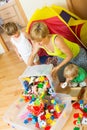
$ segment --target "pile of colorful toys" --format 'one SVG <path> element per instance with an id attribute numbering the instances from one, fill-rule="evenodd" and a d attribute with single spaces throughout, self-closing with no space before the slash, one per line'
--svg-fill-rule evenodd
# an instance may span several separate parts
<path id="1" fill-rule="evenodd" d="M 28 95 L 29 94 L 41 95 L 41 93 L 46 92 L 51 95 L 52 93 L 53 95 L 54 90 L 52 86 L 51 86 L 48 78 L 46 77 L 48 76 L 32 76 L 30 77 L 22 78 L 24 89 L 26 94 L 26 91 Z"/>
<path id="2" fill-rule="evenodd" d="M 80 126 L 84 124 L 85 125 L 87 125 L 87 105 L 86 103 L 85 105 L 83 100 L 78 101 L 80 102 L 75 102 L 73 105 L 74 110 L 75 109 L 77 109 L 81 112 L 77 113 L 74 113 L 73 118 L 74 116 L 74 120 L 73 123 L 75 126 L 74 130 L 80 130 Z"/>
<path id="3" fill-rule="evenodd" d="M 26 106 L 24 110 L 19 116 L 22 121 L 23 119 L 24 124 L 27 124 L 31 122 L 31 123 L 35 125 L 35 127 L 39 128 L 40 130 L 40 128 L 44 130 L 50 130 L 50 129 L 56 122 L 56 118 L 57 120 L 60 116 L 62 112 L 65 107 L 65 104 L 62 104 L 60 99 L 57 97 L 56 96 L 56 92 L 55 94 L 54 90 L 50 84 L 48 78 L 45 76 L 34 76 L 32 77 L 27 77 L 22 79 L 23 81 L 24 91 L 23 93 L 20 101 L 25 101 L 27 105 Z"/>

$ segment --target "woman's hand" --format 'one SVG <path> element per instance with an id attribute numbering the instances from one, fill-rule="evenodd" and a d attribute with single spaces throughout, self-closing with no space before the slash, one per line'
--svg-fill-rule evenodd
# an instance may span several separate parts
<path id="1" fill-rule="evenodd" d="M 32 42 L 32 52 L 33 54 L 37 54 L 37 53 L 41 47 L 39 44 L 40 43 L 34 42 Z"/>
<path id="2" fill-rule="evenodd" d="M 32 51 L 29 57 L 27 65 L 29 66 L 34 65 L 34 59 L 38 52 L 41 47 L 40 47 L 39 43 L 33 42 L 32 40 Z M 38 61 L 38 63 L 39 63 L 39 62 Z"/>

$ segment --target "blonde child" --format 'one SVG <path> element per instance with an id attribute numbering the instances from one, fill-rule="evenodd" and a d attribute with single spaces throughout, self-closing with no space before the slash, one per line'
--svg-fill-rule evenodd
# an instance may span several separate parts
<path id="1" fill-rule="evenodd" d="M 34 48 L 31 55 L 30 56 L 29 60 L 28 65 L 32 65 L 34 58 L 36 55 L 39 49 L 42 48 L 49 54 L 47 55 L 56 56 L 58 57 L 58 62 L 59 64 L 55 67 L 53 68 L 51 73 L 54 80 L 55 79 L 57 78 L 57 72 L 64 66 L 68 63 L 70 62 L 75 64 L 83 68 L 87 71 L 87 53 L 85 49 L 80 47 L 79 45 L 70 41 L 69 41 L 63 37 L 57 34 L 50 34 L 48 28 L 46 24 L 42 22 L 36 22 L 34 23 L 33 23 L 30 29 L 29 36 L 30 34 L 30 38 L 33 44 L 33 48 Z"/>
<path id="2" fill-rule="evenodd" d="M 19 29 L 15 23 L 13 22 L 9 22 L 5 24 L 4 27 L 5 32 L 9 37 L 10 35 L 10 38 L 13 48 L 15 51 L 20 60 L 24 60 L 22 61 L 26 62 L 24 63 L 28 65 L 28 60 L 32 50 L 32 46 L 28 39 L 27 35 L 23 32 L 21 31 L 19 31 Z M 38 55 L 36 55 L 33 63 L 37 64 L 39 60 L 39 59 Z"/>
<path id="3" fill-rule="evenodd" d="M 66 66 L 64 70 L 64 76 L 66 79 L 66 81 L 60 85 L 62 86 L 60 87 L 65 88 L 67 86 L 75 87 L 78 86 L 83 87 L 87 86 L 87 72 L 82 68 L 74 64 L 70 64 Z"/>

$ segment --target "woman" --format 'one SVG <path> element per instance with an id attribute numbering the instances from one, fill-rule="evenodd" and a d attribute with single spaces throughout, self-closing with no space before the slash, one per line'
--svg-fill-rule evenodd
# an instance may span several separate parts
<path id="1" fill-rule="evenodd" d="M 51 73 L 54 80 L 57 76 L 57 72 L 68 63 L 70 62 L 76 64 L 81 67 L 83 67 L 87 72 L 87 54 L 86 50 L 82 48 L 77 44 L 69 41 L 63 37 L 59 35 L 55 34 L 54 36 L 54 34 L 50 34 L 48 28 L 46 24 L 42 22 L 35 22 L 30 29 L 30 38 L 33 44 L 33 47 L 32 52 L 29 59 L 28 64 L 28 65 L 32 65 L 35 55 L 36 55 L 40 48 L 43 48 L 49 55 L 53 56 L 57 56 L 58 58 L 58 62 L 59 64 L 55 67 L 53 69 Z"/>

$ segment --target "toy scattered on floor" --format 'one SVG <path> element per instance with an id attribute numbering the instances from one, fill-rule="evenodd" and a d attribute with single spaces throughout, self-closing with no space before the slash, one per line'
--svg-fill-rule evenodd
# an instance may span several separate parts
<path id="1" fill-rule="evenodd" d="M 83 100 L 78 101 L 80 102 L 75 102 L 73 105 L 74 110 L 75 109 L 79 109 L 80 111 L 80 113 L 76 113 L 73 115 L 74 119 L 73 123 L 76 127 L 73 129 L 76 130 L 80 130 L 80 126 L 84 124 L 85 125 L 87 125 L 87 105 L 86 103 L 85 105 Z M 77 128 L 78 128 L 79 129 L 77 129 Z"/>
<path id="2" fill-rule="evenodd" d="M 78 127 L 76 127 L 72 130 L 80 130 L 80 128 Z"/>

